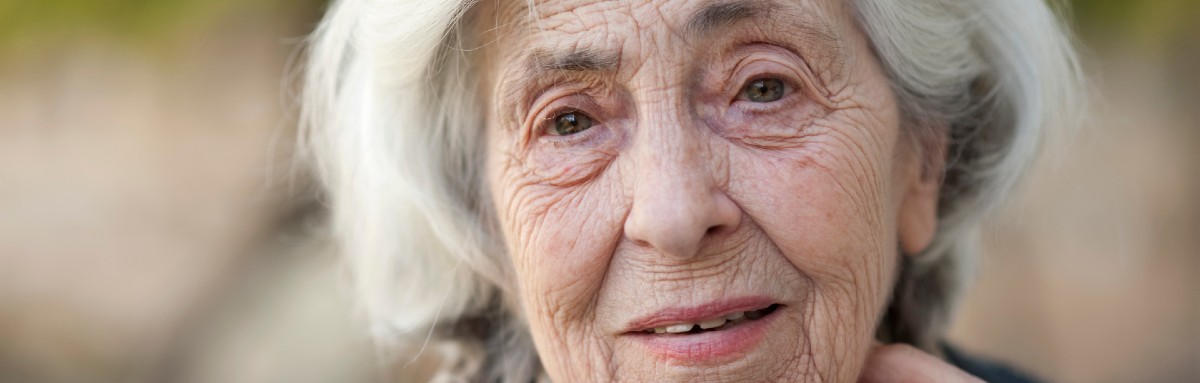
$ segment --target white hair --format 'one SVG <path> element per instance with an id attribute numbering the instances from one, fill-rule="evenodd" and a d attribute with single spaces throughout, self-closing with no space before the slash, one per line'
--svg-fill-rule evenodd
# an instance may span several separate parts
<path id="1" fill-rule="evenodd" d="M 480 45 L 469 32 L 472 0 L 336 0 L 311 39 L 303 98 L 302 143 L 322 184 L 332 215 L 330 226 L 353 276 L 356 295 L 376 337 L 385 343 L 441 352 L 440 379 L 530 381 L 542 372 L 516 302 L 510 265 L 499 237 L 484 182 L 482 105 L 472 48 Z M 1069 35 L 1043 0 L 854 0 L 858 20 L 892 82 L 907 128 L 940 135 L 948 144 L 936 237 L 929 250 L 906 259 L 878 336 L 887 341 L 905 341 L 930 350 L 942 334 L 957 299 L 971 277 L 978 255 L 977 233 L 980 220 L 1007 197 L 1030 164 L 1048 130 L 1069 128 L 1079 117 L 1081 74 Z"/>

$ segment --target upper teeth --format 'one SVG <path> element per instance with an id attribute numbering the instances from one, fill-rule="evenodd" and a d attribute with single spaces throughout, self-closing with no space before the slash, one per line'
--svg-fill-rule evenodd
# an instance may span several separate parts
<path id="1" fill-rule="evenodd" d="M 691 331 L 696 325 L 703 329 L 711 329 L 723 326 L 729 323 L 736 323 L 746 319 L 745 312 L 736 312 L 724 316 L 703 320 L 698 323 L 682 323 L 663 326 L 655 328 L 651 331 L 657 334 L 668 333 L 683 333 Z M 649 333 L 651 330 L 647 330 Z"/>

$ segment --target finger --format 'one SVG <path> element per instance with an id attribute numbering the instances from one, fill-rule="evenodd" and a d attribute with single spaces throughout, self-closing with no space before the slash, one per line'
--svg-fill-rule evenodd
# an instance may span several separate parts
<path id="1" fill-rule="evenodd" d="M 970 383 L 984 382 L 983 381 L 927 353 L 908 345 L 900 344 L 877 346 L 868 358 L 863 372 L 859 379 L 859 383 L 915 383 L 919 382 Z"/>

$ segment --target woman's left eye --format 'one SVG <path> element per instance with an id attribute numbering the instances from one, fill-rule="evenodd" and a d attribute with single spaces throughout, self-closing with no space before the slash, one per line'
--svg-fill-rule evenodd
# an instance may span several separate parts
<path id="1" fill-rule="evenodd" d="M 554 118 L 553 125 L 549 127 L 548 132 L 553 135 L 562 136 L 570 135 L 578 133 L 588 129 L 592 127 L 594 123 L 590 117 L 580 112 L 575 111 L 560 114 Z"/>
<path id="2" fill-rule="evenodd" d="M 782 80 L 774 78 L 764 78 L 749 82 L 744 88 L 741 95 L 743 98 L 752 102 L 763 103 L 773 102 L 779 100 L 784 96 L 786 89 L 786 85 Z"/>

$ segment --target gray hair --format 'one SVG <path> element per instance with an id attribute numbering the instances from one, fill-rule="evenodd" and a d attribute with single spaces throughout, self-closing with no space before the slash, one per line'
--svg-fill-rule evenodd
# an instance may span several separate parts
<path id="1" fill-rule="evenodd" d="M 374 334 L 385 345 L 409 347 L 439 355 L 438 379 L 530 382 L 542 372 L 518 306 L 510 268 L 483 185 L 483 121 L 471 48 L 481 44 L 468 32 L 473 1 L 336 0 L 312 37 L 308 58 L 303 103 L 301 142 L 322 184 L 332 215 L 330 226 L 354 278 L 355 293 Z M 911 343 L 933 351 L 977 263 L 979 222 L 1008 196 L 1032 161 L 1047 131 L 1072 127 L 1081 108 L 1081 71 L 1068 34 L 1043 0 L 853 0 L 858 19 L 891 80 L 907 127 L 920 135 L 937 134 L 948 142 L 936 238 L 927 251 L 904 258 L 891 303 L 876 335 L 882 340 Z"/>

